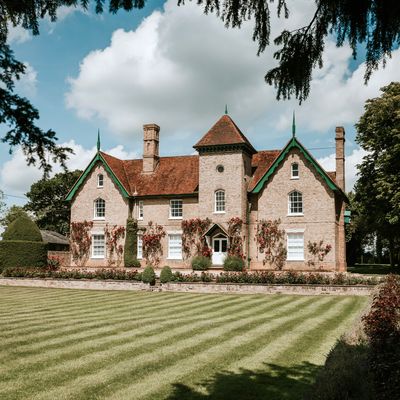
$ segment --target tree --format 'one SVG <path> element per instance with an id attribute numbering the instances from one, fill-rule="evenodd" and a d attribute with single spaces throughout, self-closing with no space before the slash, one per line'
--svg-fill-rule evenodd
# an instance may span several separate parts
<path id="1" fill-rule="evenodd" d="M 9 226 L 12 222 L 21 216 L 27 217 L 29 218 L 28 214 L 26 212 L 21 206 L 14 205 L 7 209 L 7 210 L 4 216 L 0 220 L 0 225 L 4 227 L 5 228 Z"/>
<path id="2" fill-rule="evenodd" d="M 6 205 L 4 201 L 4 194 L 2 190 L 0 190 L 0 216 L 2 216 L 2 215 L 5 210 Z"/>
<path id="3" fill-rule="evenodd" d="M 26 195 L 29 200 L 24 209 L 32 212 L 36 222 L 40 229 L 52 230 L 64 234 L 69 233 L 70 217 L 70 204 L 65 201 L 65 197 L 70 189 L 79 177 L 82 172 L 78 170 L 71 172 L 58 173 L 52 179 L 42 179 L 32 185 L 29 192 Z"/>
<path id="4" fill-rule="evenodd" d="M 346 0 L 315 0 L 316 10 L 309 23 L 290 32 L 285 30 L 274 40 L 275 44 L 282 47 L 273 55 L 279 62 L 278 67 L 272 69 L 264 76 L 267 83 L 277 88 L 277 98 L 287 99 L 294 95 L 301 102 L 309 96 L 310 84 L 313 68 L 322 67 L 322 57 L 327 36 L 333 34 L 339 47 L 349 42 L 355 58 L 357 54 L 357 46 L 362 43 L 366 49 L 366 65 L 365 82 L 369 79 L 373 70 L 377 69 L 380 61 L 384 62 L 390 56 L 393 49 L 400 40 L 400 2 L 393 0 L 366 0 L 362 1 Z M 197 0 L 197 4 L 202 7 L 205 14 L 214 13 L 224 22 L 227 27 L 240 28 L 243 22 L 250 19 L 254 20 L 253 40 L 258 42 L 258 55 L 270 44 L 270 17 L 271 11 L 269 5 L 273 0 L 228 1 L 218 0 Z M 0 32 L 6 39 L 8 23 L 30 29 L 34 35 L 39 33 L 39 20 L 48 15 L 52 21 L 56 21 L 58 8 L 62 6 L 80 6 L 87 9 L 90 4 L 94 4 L 96 13 L 104 13 L 104 0 L 34 0 L 28 1 L 2 0 L 1 5 Z M 110 0 L 108 8 L 110 13 L 115 14 L 121 9 L 127 11 L 144 8 L 147 0 Z M 289 17 L 290 11 L 285 0 L 278 0 L 275 5 L 278 16 Z M 184 5 L 186 0 L 177 0 L 178 5 Z"/>
<path id="5" fill-rule="evenodd" d="M 400 83 L 396 82 L 382 88 L 383 93 L 380 97 L 367 100 L 364 113 L 356 125 L 357 133 L 356 140 L 364 150 L 368 152 L 359 166 L 359 178 L 355 187 L 355 200 L 359 203 L 364 220 L 371 232 L 376 232 L 380 238 L 388 240 L 390 257 L 392 266 L 399 261 L 400 241 L 400 115 Z"/>

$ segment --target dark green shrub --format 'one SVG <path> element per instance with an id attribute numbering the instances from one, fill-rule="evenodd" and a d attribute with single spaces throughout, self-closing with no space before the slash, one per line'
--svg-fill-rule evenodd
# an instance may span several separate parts
<path id="1" fill-rule="evenodd" d="M 223 269 L 226 271 L 243 271 L 244 267 L 244 262 L 242 258 L 235 256 L 229 256 L 225 258 L 224 262 L 223 266 L 224 265 Z"/>
<path id="2" fill-rule="evenodd" d="M 23 215 L 14 220 L 6 229 L 2 236 L 3 241 L 13 241 L 20 240 L 18 241 L 43 242 L 40 231 L 36 224 L 27 216 Z"/>
<path id="3" fill-rule="evenodd" d="M 170 267 L 168 266 L 164 266 L 160 274 L 160 282 L 162 283 L 166 283 L 171 282 L 174 278 L 173 274 Z"/>
<path id="4" fill-rule="evenodd" d="M 148 265 L 150 266 L 146 266 L 146 267 L 142 273 L 142 281 L 145 283 L 149 283 L 150 285 L 154 285 L 156 280 L 156 275 L 152 266 Z"/>
<path id="5" fill-rule="evenodd" d="M 203 256 L 197 256 L 193 258 L 191 262 L 192 268 L 194 270 L 198 270 L 202 271 L 207 270 L 211 267 L 211 259 L 207 257 Z"/>
<path id="6" fill-rule="evenodd" d="M 137 221 L 128 217 L 126 225 L 125 241 L 124 250 L 124 266 L 129 267 L 140 268 L 140 263 L 137 259 L 137 234 L 138 230 Z"/>
<path id="7" fill-rule="evenodd" d="M 4 241 L 0 241 L 0 271 L 7 267 L 45 267 L 47 263 L 47 243 L 34 241 L 24 241 L 12 240 Z"/>

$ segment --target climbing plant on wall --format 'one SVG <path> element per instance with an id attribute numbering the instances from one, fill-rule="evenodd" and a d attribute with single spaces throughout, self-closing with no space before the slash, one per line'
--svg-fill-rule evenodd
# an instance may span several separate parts
<path id="1" fill-rule="evenodd" d="M 309 262 L 307 262 L 309 266 L 315 266 L 318 262 L 322 263 L 324 260 L 326 255 L 331 251 L 332 248 L 333 247 L 329 244 L 324 245 L 324 240 L 320 240 L 319 242 L 314 242 L 308 241 L 307 248 L 309 253 L 311 254 L 312 258 L 307 261 Z M 322 267 L 322 265 L 319 266 Z"/>
<path id="2" fill-rule="evenodd" d="M 146 261 L 147 264 L 158 268 L 160 261 L 160 257 L 162 256 L 163 252 L 161 241 L 162 238 L 166 236 L 166 233 L 163 227 L 151 221 L 150 220 L 142 236 L 142 245 L 143 257 Z"/>
<path id="3" fill-rule="evenodd" d="M 287 252 L 284 243 L 284 230 L 280 228 L 280 219 L 276 220 L 259 220 L 256 230 L 256 235 L 255 240 L 256 240 L 259 252 L 264 254 L 263 264 L 270 264 L 280 271 L 285 264 Z"/>
<path id="4" fill-rule="evenodd" d="M 204 235 L 206 233 L 212 222 L 209 218 L 203 219 L 197 218 L 193 218 L 195 219 L 183 220 L 181 224 L 182 230 L 182 250 L 185 260 L 193 256 L 204 255 L 202 256 L 210 257 L 212 253 L 205 240 Z"/>
<path id="5" fill-rule="evenodd" d="M 110 227 L 107 223 L 104 230 L 107 252 L 107 266 L 111 266 L 115 265 L 118 267 L 121 265 L 123 256 L 124 248 L 121 242 L 125 237 L 125 227 L 116 225 Z"/>
<path id="6" fill-rule="evenodd" d="M 242 228 L 243 224 L 243 220 L 238 217 L 232 217 L 228 222 L 228 232 L 230 244 L 228 251 L 228 255 L 233 256 L 239 257 L 244 259 L 243 246 Z"/>
<path id="7" fill-rule="evenodd" d="M 77 266 L 83 267 L 86 263 L 89 257 L 91 244 L 91 236 L 90 231 L 93 226 L 93 222 L 84 220 L 86 221 L 80 222 L 72 222 L 70 232 L 70 248 L 72 259 Z"/>

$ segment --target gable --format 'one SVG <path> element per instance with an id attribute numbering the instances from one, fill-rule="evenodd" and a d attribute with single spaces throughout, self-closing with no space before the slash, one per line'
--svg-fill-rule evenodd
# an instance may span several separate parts
<path id="1" fill-rule="evenodd" d="M 122 196 L 126 198 L 130 196 L 127 189 L 121 182 L 106 161 L 101 152 L 98 152 L 92 160 L 87 168 L 83 172 L 69 192 L 66 197 L 66 201 L 70 201 L 74 198 L 76 194 L 79 189 L 84 183 L 89 174 L 91 173 L 95 166 L 98 162 L 102 163 L 102 164 L 121 193 Z"/>
<path id="2" fill-rule="evenodd" d="M 321 177 L 331 191 L 336 191 L 343 195 L 346 198 L 345 194 L 343 192 L 332 179 L 328 174 L 311 155 L 299 141 L 294 136 L 284 148 L 265 172 L 261 178 L 256 182 L 254 180 L 252 187 L 250 191 L 256 194 L 260 192 L 264 186 L 275 172 L 279 166 L 283 163 L 292 149 L 298 149 L 300 152 Z"/>

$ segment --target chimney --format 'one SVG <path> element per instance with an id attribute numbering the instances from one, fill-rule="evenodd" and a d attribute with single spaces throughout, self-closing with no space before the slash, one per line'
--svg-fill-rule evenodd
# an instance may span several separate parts
<path id="1" fill-rule="evenodd" d="M 143 126 L 144 134 L 143 165 L 143 173 L 152 173 L 156 168 L 159 161 L 159 135 L 160 127 L 155 124 L 147 124 Z"/>
<path id="2" fill-rule="evenodd" d="M 345 190 L 345 151 L 344 147 L 345 139 L 345 131 L 343 127 L 336 127 L 336 138 L 335 136 L 336 144 L 336 181 L 338 185 L 344 192 Z"/>

